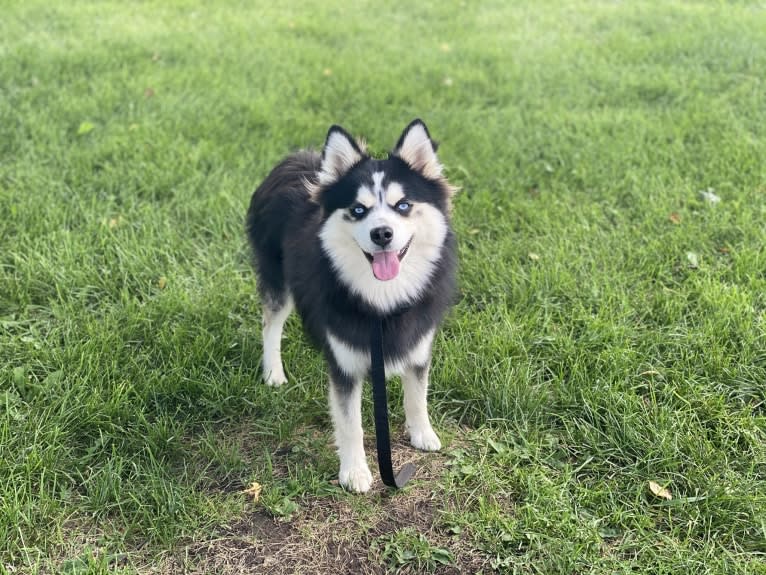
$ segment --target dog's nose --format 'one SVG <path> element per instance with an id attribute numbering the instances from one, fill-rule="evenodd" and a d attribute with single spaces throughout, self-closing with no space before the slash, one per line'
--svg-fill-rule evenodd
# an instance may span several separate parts
<path id="1" fill-rule="evenodd" d="M 393 230 L 388 226 L 382 226 L 372 229 L 370 232 L 370 236 L 372 241 L 377 245 L 381 247 L 387 246 L 391 241 L 393 237 Z"/>

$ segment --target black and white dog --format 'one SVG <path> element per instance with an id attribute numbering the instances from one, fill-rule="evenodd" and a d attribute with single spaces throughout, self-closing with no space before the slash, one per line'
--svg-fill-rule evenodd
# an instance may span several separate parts
<path id="1" fill-rule="evenodd" d="M 268 385 L 282 385 L 286 380 L 281 359 L 281 340 L 284 322 L 295 306 L 309 335 L 324 352 L 330 373 L 329 399 L 340 463 L 339 483 L 351 490 L 363 493 L 371 488 L 372 478 L 364 453 L 361 413 L 362 384 L 370 369 L 370 327 L 374 318 L 384 317 L 383 339 L 386 376 L 402 376 L 406 422 L 412 446 L 424 450 L 438 450 L 442 445 L 431 425 L 427 411 L 427 389 L 433 337 L 454 297 L 457 248 L 449 217 L 454 188 L 447 182 L 425 123 L 415 119 L 404 131 L 387 159 L 375 159 L 341 127 L 330 127 L 322 154 L 304 150 L 288 156 L 276 166 L 253 194 L 247 217 L 247 233 L 253 248 L 263 310 L 263 377 Z"/>

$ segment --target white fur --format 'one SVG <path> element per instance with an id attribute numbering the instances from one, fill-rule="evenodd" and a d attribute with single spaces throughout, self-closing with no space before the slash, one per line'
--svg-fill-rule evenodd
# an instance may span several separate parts
<path id="1" fill-rule="evenodd" d="M 406 420 L 406 426 L 409 432 L 411 444 L 416 448 L 427 451 L 435 451 L 441 449 L 441 443 L 431 425 L 427 410 L 428 371 L 427 367 L 420 378 L 415 369 L 407 368 L 402 375 L 402 382 L 404 394 L 404 408 Z"/>
<path id="2" fill-rule="evenodd" d="M 370 358 L 369 353 L 355 348 L 345 343 L 328 331 L 327 338 L 332 354 L 341 371 L 350 377 L 360 379 L 366 376 L 370 368 Z M 403 375 L 410 366 L 423 366 L 429 363 L 433 338 L 435 331 L 431 330 L 411 349 L 408 355 L 385 363 L 385 372 L 388 377 Z"/>
<path id="3" fill-rule="evenodd" d="M 394 206 L 405 197 L 403 187 L 397 182 L 391 182 L 384 190 L 382 184 L 382 180 L 385 176 L 383 172 L 376 172 L 372 174 L 373 184 L 372 189 L 365 185 L 361 185 L 357 193 L 357 201 L 369 209 L 374 208 L 382 208 L 388 206 Z"/>
<path id="4" fill-rule="evenodd" d="M 431 140 L 424 126 L 420 123 L 416 123 L 410 127 L 405 136 L 401 146 L 393 152 L 407 163 L 414 169 L 421 172 L 426 177 L 432 179 L 438 179 L 442 177 L 443 172 L 443 168 L 438 159 Z"/>
<path id="5" fill-rule="evenodd" d="M 446 218 L 438 209 L 427 203 L 413 203 L 409 217 L 400 217 L 388 202 L 391 197 L 394 203 L 402 198 L 402 185 L 392 181 L 383 194 L 384 202 L 380 202 L 374 191 L 365 186 L 361 187 L 357 197 L 363 203 L 374 197 L 375 205 L 367 205 L 371 212 L 361 221 L 350 221 L 345 211 L 337 210 L 327 219 L 320 231 L 320 239 L 323 250 L 330 259 L 341 280 L 351 291 L 382 312 L 388 312 L 406 303 L 417 299 L 428 284 L 435 270 L 448 229 Z M 398 277 L 388 281 L 381 281 L 374 277 L 370 264 L 363 252 L 373 253 L 379 249 L 370 239 L 370 230 L 381 225 L 389 225 L 395 233 L 389 249 L 400 251 L 412 239 L 408 252 L 402 260 Z"/>
<path id="6" fill-rule="evenodd" d="M 348 376 L 354 378 L 363 378 L 370 369 L 370 355 L 353 348 L 334 336 L 331 332 L 327 331 L 327 340 L 334 358 L 340 370 Z"/>
<path id="7" fill-rule="evenodd" d="M 330 383 L 329 399 L 331 416 L 334 424 L 335 439 L 340 461 L 339 483 L 353 492 L 367 492 L 372 485 L 372 476 L 366 460 L 363 443 L 363 431 L 361 417 L 361 400 L 362 386 L 360 380 L 352 388 L 349 393 L 338 394 L 334 384 Z"/>
<path id="8" fill-rule="evenodd" d="M 280 307 L 275 309 L 273 305 L 266 301 L 262 307 L 263 321 L 262 339 L 263 345 L 263 378 L 267 385 L 274 386 L 280 386 L 287 381 L 284 371 L 281 356 L 281 342 L 284 323 L 293 309 L 294 305 L 292 298 L 288 297 L 285 303 Z"/>
<path id="9" fill-rule="evenodd" d="M 400 200 L 404 199 L 405 194 L 402 187 L 399 183 L 395 182 L 391 182 L 388 186 L 385 191 L 385 202 L 390 206 L 395 206 Z"/>
<path id="10" fill-rule="evenodd" d="M 328 136 L 323 153 L 321 167 L 318 175 L 319 185 L 324 186 L 330 185 L 340 179 L 352 166 L 360 161 L 363 157 L 359 152 L 356 145 L 345 135 L 339 131 L 332 131 Z"/>
<path id="11" fill-rule="evenodd" d="M 373 191 L 376 198 L 383 198 L 383 190 L 382 181 L 385 174 L 382 172 L 375 172 L 372 174 L 373 184 Z"/>

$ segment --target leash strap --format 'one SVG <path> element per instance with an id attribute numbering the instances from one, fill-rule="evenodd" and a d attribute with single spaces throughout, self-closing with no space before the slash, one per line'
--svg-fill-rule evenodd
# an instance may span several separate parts
<path id="1" fill-rule="evenodd" d="M 400 488 L 404 486 L 414 474 L 415 468 L 412 463 L 405 464 L 398 475 L 394 476 L 391 453 L 384 360 L 383 347 L 383 319 L 373 319 L 370 338 L 371 356 L 371 376 L 374 406 L 374 412 L 378 466 L 383 483 L 389 487 Z"/>

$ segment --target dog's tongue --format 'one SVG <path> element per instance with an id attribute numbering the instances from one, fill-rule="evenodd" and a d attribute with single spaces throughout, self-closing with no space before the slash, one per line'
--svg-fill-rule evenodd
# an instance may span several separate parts
<path id="1" fill-rule="evenodd" d="M 383 252 L 378 252 L 373 254 L 372 270 L 374 275 L 378 280 L 385 281 L 392 280 L 398 275 L 400 262 L 399 261 L 397 251 L 387 251 Z"/>

